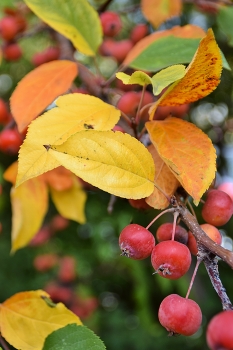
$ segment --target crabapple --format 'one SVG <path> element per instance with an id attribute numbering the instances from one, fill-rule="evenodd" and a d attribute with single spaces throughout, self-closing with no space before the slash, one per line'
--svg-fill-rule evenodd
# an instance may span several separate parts
<path id="1" fill-rule="evenodd" d="M 16 61 L 20 59 L 22 55 L 22 51 L 20 47 L 17 43 L 8 43 L 7 45 L 3 46 L 3 48 L 2 50 L 4 59 L 8 61 Z"/>
<path id="2" fill-rule="evenodd" d="M 19 27 L 17 21 L 14 16 L 6 16 L 2 18 L 0 22 L 0 34 L 3 39 L 7 41 L 9 41 L 13 40 L 19 31 Z"/>
<path id="3" fill-rule="evenodd" d="M 219 313 L 213 317 L 208 325 L 206 335 L 207 343 L 211 350 L 219 350 L 217 349 L 232 350 L 233 348 L 233 310 L 226 310 Z"/>
<path id="4" fill-rule="evenodd" d="M 121 96 L 117 104 L 117 108 L 119 109 L 124 113 L 129 116 L 135 116 L 137 111 L 138 106 L 140 101 L 140 96 L 137 92 L 131 91 L 127 91 L 129 92 L 125 92 L 125 94 Z"/>
<path id="5" fill-rule="evenodd" d="M 117 61 L 119 63 L 121 63 L 125 58 L 129 51 L 132 49 L 133 45 L 132 41 L 128 39 L 124 39 L 122 40 L 116 41 L 110 38 L 109 39 L 105 39 L 100 47 L 100 53 L 104 56 L 110 56 L 114 57 Z"/>
<path id="6" fill-rule="evenodd" d="M 58 256 L 55 254 L 51 254 L 45 254 L 36 256 L 33 262 L 33 264 L 36 270 L 42 272 L 48 271 L 56 265 L 57 265 L 58 261 Z"/>
<path id="7" fill-rule="evenodd" d="M 161 225 L 160 225 L 156 232 L 156 237 L 159 242 L 164 241 L 170 240 L 172 239 L 173 223 L 165 223 Z M 187 244 L 188 238 L 188 233 L 186 229 L 179 225 L 176 225 L 175 234 L 175 235 L 174 239 L 179 242 L 185 244 Z"/>
<path id="8" fill-rule="evenodd" d="M 216 226 L 220 226 L 224 225 L 228 222 L 231 217 L 233 213 L 233 202 L 229 195 L 226 193 L 222 191 L 214 189 L 211 189 L 207 194 L 207 198 L 203 206 L 202 211 L 202 216 L 205 221 L 210 224 Z"/>
<path id="9" fill-rule="evenodd" d="M 163 120 L 170 115 L 178 118 L 182 118 L 186 115 L 189 110 L 190 106 L 189 104 L 182 104 L 184 105 L 174 106 L 159 106 L 156 111 L 154 117 L 154 119 L 159 120 Z"/>
<path id="10" fill-rule="evenodd" d="M 115 12 L 111 11 L 107 11 L 100 14 L 100 19 L 104 35 L 109 37 L 113 37 L 117 35 L 120 31 L 122 27 L 122 24 L 120 16 Z"/>
<path id="11" fill-rule="evenodd" d="M 3 124 L 7 124 L 7 123 L 10 119 L 10 115 L 8 111 L 8 109 L 6 103 L 3 99 L 0 98 L 0 123 Z"/>
<path id="12" fill-rule="evenodd" d="M 186 245 L 176 241 L 169 240 L 167 241 L 163 241 L 157 244 L 153 249 L 151 255 L 151 261 L 152 265 L 156 272 L 161 276 L 165 278 L 172 279 L 177 279 L 183 276 L 189 269 L 191 262 L 191 255 L 189 250 Z"/>
<path id="13" fill-rule="evenodd" d="M 5 129 L 0 132 L 0 151 L 4 152 L 5 153 L 11 154 L 13 155 L 18 153 L 21 143 L 22 145 L 23 140 L 21 136 L 18 131 L 14 128 L 15 129 Z"/>
<path id="14" fill-rule="evenodd" d="M 200 308 L 198 304 L 194 301 L 190 299 L 184 298 L 176 294 L 171 294 L 166 297 L 161 303 L 159 308 L 158 315 L 159 321 L 163 327 L 164 327 L 169 331 L 171 335 L 175 334 L 179 334 L 187 336 L 191 336 L 197 332 L 201 325 L 202 319 L 202 313 Z"/>
<path id="15" fill-rule="evenodd" d="M 64 283 L 68 283 L 73 282 L 76 278 L 77 277 L 76 270 L 76 261 L 74 257 L 70 256 L 64 256 L 60 261 L 58 273 L 58 277 L 60 281 Z"/>
<path id="16" fill-rule="evenodd" d="M 233 182 L 223 182 L 225 183 L 220 184 L 217 189 L 226 193 L 230 196 L 233 201 Z"/>
<path id="17" fill-rule="evenodd" d="M 128 200 L 130 204 L 132 207 L 137 209 L 142 210 L 150 209 L 151 207 L 146 203 L 145 198 L 141 198 L 143 199 L 136 199 L 138 200 L 130 199 Z"/>
<path id="18" fill-rule="evenodd" d="M 200 225 L 201 229 L 216 243 L 220 245 L 222 241 L 222 237 L 220 232 L 215 226 L 205 223 Z M 193 255 L 197 255 L 198 251 L 197 244 L 196 240 L 193 234 L 189 230 L 188 235 L 188 240 L 187 245 Z"/>
<path id="19" fill-rule="evenodd" d="M 50 47 L 41 52 L 35 53 L 32 58 L 32 62 L 36 67 L 48 62 L 55 60 L 56 60 L 59 58 L 60 50 L 58 47 Z"/>
<path id="20" fill-rule="evenodd" d="M 198 253 L 197 243 L 195 238 L 192 232 L 190 231 L 188 231 L 188 240 L 187 245 L 191 253 L 196 256 Z"/>
<path id="21" fill-rule="evenodd" d="M 124 228 L 121 233 L 119 237 L 119 245 L 122 252 L 121 255 L 126 256 L 132 259 L 139 260 L 147 258 L 151 254 L 152 250 L 155 245 L 155 239 L 151 232 L 142 226 L 135 224 L 130 224 Z"/>
<path id="22" fill-rule="evenodd" d="M 140 40 L 144 38 L 148 33 L 148 27 L 147 25 L 143 23 L 139 23 L 133 28 L 130 34 L 130 38 L 134 44 L 138 42 Z"/>

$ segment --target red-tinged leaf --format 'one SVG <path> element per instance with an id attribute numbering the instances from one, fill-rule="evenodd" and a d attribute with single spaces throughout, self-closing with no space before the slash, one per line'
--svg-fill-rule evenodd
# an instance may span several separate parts
<path id="1" fill-rule="evenodd" d="M 43 174 L 43 178 L 49 186 L 50 187 L 57 191 L 62 191 L 70 189 L 73 185 L 73 176 L 72 172 L 61 166 L 60 166 L 56 168 L 47 172 L 48 173 Z"/>
<path id="2" fill-rule="evenodd" d="M 10 101 L 12 114 L 18 126 L 19 131 L 23 131 L 33 119 L 43 112 L 43 111 L 49 104 L 53 102 L 55 98 L 67 91 L 67 90 L 78 73 L 78 69 L 76 63 L 66 60 L 61 61 L 54 61 L 43 64 L 26 75 L 17 86 L 12 95 Z"/>
<path id="3" fill-rule="evenodd" d="M 160 189 L 169 197 L 173 195 L 179 185 L 179 181 L 177 179 L 163 160 L 159 155 L 156 149 L 153 144 L 148 147 L 148 150 L 151 154 L 153 158 L 156 170 L 154 179 L 155 187 L 153 192 L 150 196 L 146 198 L 146 202 L 152 207 L 156 209 L 164 209 L 170 204 L 165 196 L 159 189 Z"/>
<path id="4" fill-rule="evenodd" d="M 215 177 L 216 169 L 216 154 L 214 146 L 208 136 L 193 124 L 178 118 L 170 117 L 162 121 L 154 121 L 146 123 L 146 127 L 149 133 L 152 142 L 158 152 L 159 155 L 169 168 L 177 179 L 188 193 L 193 197 L 195 204 L 198 204 L 202 196 L 210 186 Z"/>
<path id="5" fill-rule="evenodd" d="M 180 0 L 141 0 L 141 3 L 142 11 L 146 19 L 156 28 L 162 24 L 165 21 L 169 19 L 174 16 L 179 16 L 181 12 L 182 8 L 182 1 Z"/>
<path id="6" fill-rule="evenodd" d="M 152 105 L 149 112 L 151 120 L 158 106 L 170 106 L 186 104 L 196 101 L 210 94 L 219 84 L 222 70 L 222 59 L 220 50 L 215 40 L 212 29 L 209 29 L 206 36 L 202 39 L 194 57 L 189 66 L 187 67 L 185 76 L 171 85 L 156 103 Z"/>

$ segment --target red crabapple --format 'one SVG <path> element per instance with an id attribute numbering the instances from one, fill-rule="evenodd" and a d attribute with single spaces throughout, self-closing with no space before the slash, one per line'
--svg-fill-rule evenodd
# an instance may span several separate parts
<path id="1" fill-rule="evenodd" d="M 147 258 L 151 254 L 152 250 L 155 245 L 155 239 L 151 232 L 142 226 L 135 224 L 130 224 L 123 229 L 119 237 L 119 245 L 122 252 L 121 255 L 126 256 L 132 259 L 139 260 Z"/>
<path id="2" fill-rule="evenodd" d="M 72 282 L 76 279 L 77 275 L 76 270 L 76 261 L 74 257 L 70 256 L 64 256 L 60 261 L 59 265 L 58 276 L 59 280 L 64 283 L 68 283 Z"/>
<path id="3" fill-rule="evenodd" d="M 44 272 L 49 270 L 53 268 L 58 262 L 58 257 L 56 254 L 52 254 L 51 253 L 47 254 L 37 255 L 34 260 L 33 263 L 34 266 L 37 271 Z"/>
<path id="4" fill-rule="evenodd" d="M 220 349 L 227 350 L 232 350 L 233 348 L 233 310 L 226 310 L 219 313 L 212 318 L 207 328 L 206 336 L 207 340 L 207 343 L 211 350 L 216 350 Z"/>
<path id="5" fill-rule="evenodd" d="M 222 191 L 214 189 L 211 189 L 207 194 L 207 198 L 203 206 L 202 211 L 202 216 L 205 221 L 210 224 L 216 226 L 220 226 L 224 225 L 228 222 L 231 217 L 233 213 L 233 202 L 229 195 L 226 193 Z"/>
<path id="6" fill-rule="evenodd" d="M 156 232 L 156 237 L 159 242 L 164 241 L 171 240 L 172 238 L 173 227 L 173 223 L 165 223 L 161 225 L 160 225 Z M 175 234 L 175 235 L 174 239 L 179 242 L 185 244 L 187 244 L 188 238 L 188 233 L 186 229 L 179 225 L 176 225 Z"/>
<path id="7" fill-rule="evenodd" d="M 121 110 L 124 113 L 129 116 L 135 116 L 137 111 L 138 106 L 140 101 L 140 97 L 138 93 L 133 91 L 129 91 L 120 97 L 120 98 L 117 104 L 117 108 Z"/>
<path id="8" fill-rule="evenodd" d="M 4 46 L 3 45 L 2 51 L 4 59 L 8 61 L 16 61 L 20 59 L 22 55 L 22 51 L 20 47 L 17 43 L 10 43 Z"/>
<path id="9" fill-rule="evenodd" d="M 144 38 L 148 33 L 148 26 L 146 24 L 140 23 L 133 28 L 130 34 L 130 38 L 134 44 L 138 42 L 140 40 Z"/>
<path id="10" fill-rule="evenodd" d="M 122 24 L 121 19 L 117 13 L 112 11 L 107 11 L 102 13 L 101 12 L 100 19 L 104 35 L 106 36 L 113 37 L 117 35 L 120 31 L 122 27 Z"/>
<path id="11" fill-rule="evenodd" d="M 108 38 L 110 39 L 105 39 L 100 47 L 100 53 L 104 56 L 111 56 L 113 57 L 120 63 L 124 60 L 130 50 L 132 49 L 133 45 L 132 41 L 128 39 L 124 39 L 119 41 L 115 41 L 115 40 Z"/>
<path id="12" fill-rule="evenodd" d="M 158 315 L 159 321 L 163 327 L 164 327 L 169 331 L 171 335 L 178 334 L 189 336 L 193 335 L 197 332 L 201 325 L 202 319 L 202 313 L 200 308 L 198 304 L 194 301 L 190 299 L 184 298 L 176 294 L 171 294 L 166 297 L 161 303 L 159 308 Z"/>
<path id="13" fill-rule="evenodd" d="M 7 17 L 3 17 L 0 22 L 0 34 L 3 39 L 7 41 L 9 41 L 13 40 L 19 31 L 19 27 L 17 21 L 14 16 L 5 16 Z"/>
<path id="14" fill-rule="evenodd" d="M 3 99 L 0 98 L 0 123 L 3 124 L 7 124 L 10 119 L 10 115 L 8 111 L 8 109 L 6 103 Z"/>
<path id="15" fill-rule="evenodd" d="M 156 111 L 154 117 L 154 119 L 159 120 L 163 120 L 170 115 L 178 118 L 182 118 L 186 115 L 189 110 L 190 106 L 189 104 L 183 104 L 185 105 L 173 106 L 159 106 Z"/>
<path id="16" fill-rule="evenodd" d="M 128 200 L 131 206 L 134 208 L 141 210 L 146 210 L 152 208 L 146 203 L 145 198 L 141 198 L 143 199 L 136 199 L 138 200 L 130 199 Z"/>
<path id="17" fill-rule="evenodd" d="M 186 245 L 172 240 L 164 241 L 159 243 L 153 248 L 151 256 L 151 261 L 152 265 L 156 272 L 161 276 L 165 278 L 172 279 L 177 279 L 183 276 L 189 269 L 191 262 L 191 255 L 189 250 Z"/>
<path id="18" fill-rule="evenodd" d="M 191 231 L 188 231 L 188 240 L 187 245 L 191 253 L 196 256 L 198 253 L 197 243 L 195 238 Z"/>
<path id="19" fill-rule="evenodd" d="M 11 154 L 13 155 L 18 153 L 21 143 L 22 145 L 23 140 L 21 136 L 18 131 L 14 128 L 15 129 L 5 129 L 0 132 L 0 151 L 4 152 L 5 153 Z"/>

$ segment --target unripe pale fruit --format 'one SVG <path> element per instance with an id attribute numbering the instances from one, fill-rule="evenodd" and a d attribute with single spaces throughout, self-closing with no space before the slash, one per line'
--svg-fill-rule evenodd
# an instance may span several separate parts
<path id="1" fill-rule="evenodd" d="M 203 206 L 202 211 L 202 216 L 205 221 L 210 224 L 216 226 L 220 226 L 224 225 L 228 222 L 231 217 L 233 213 L 233 202 L 232 200 L 228 194 L 224 192 L 219 190 L 213 189 L 214 190 L 210 190 L 207 194 L 207 198 Z"/>
<path id="2" fill-rule="evenodd" d="M 155 245 L 155 239 L 151 232 L 142 226 L 135 224 L 130 224 L 123 229 L 119 237 L 119 245 L 122 252 L 121 255 L 126 256 L 132 259 L 139 260 L 147 258 L 151 254 L 152 250 Z"/>
<path id="3" fill-rule="evenodd" d="M 191 262 L 191 255 L 189 250 L 186 245 L 178 242 L 169 240 L 170 241 L 163 241 L 159 243 L 153 248 L 151 256 L 151 261 L 152 265 L 156 272 L 161 276 L 165 278 L 172 279 L 177 279 L 183 276 L 189 269 Z"/>
<path id="4" fill-rule="evenodd" d="M 213 317 L 210 322 L 208 326 L 206 334 L 207 342 L 207 343 L 211 350 L 219 350 L 217 349 L 232 350 L 233 348 L 233 310 L 227 310 L 221 312 Z"/>
<path id="5" fill-rule="evenodd" d="M 196 333 L 200 327 L 202 320 L 202 313 L 200 308 L 198 304 L 193 300 L 184 298 L 176 294 L 171 294 L 164 299 L 160 305 L 158 315 L 159 321 L 163 327 L 165 327 L 169 331 L 171 335 L 178 334 L 190 336 Z"/>

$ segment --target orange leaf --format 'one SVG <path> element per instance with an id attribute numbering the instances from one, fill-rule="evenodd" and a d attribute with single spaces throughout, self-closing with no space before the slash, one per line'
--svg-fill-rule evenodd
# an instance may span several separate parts
<path id="1" fill-rule="evenodd" d="M 11 104 L 11 111 L 18 126 L 19 131 L 23 131 L 31 121 L 41 113 L 49 104 L 53 102 L 56 97 L 67 91 L 78 72 L 78 69 L 76 63 L 69 61 L 64 60 L 60 61 L 53 61 L 40 66 L 29 73 L 22 79 L 12 94 L 10 102 Z"/>
<path id="2" fill-rule="evenodd" d="M 180 0 L 142 0 L 141 3 L 142 11 L 145 17 L 155 28 L 159 26 L 165 21 L 174 16 L 179 16 L 181 12 L 182 8 L 182 1 Z"/>
<path id="3" fill-rule="evenodd" d="M 59 166 L 59 167 L 47 172 L 48 173 L 43 174 L 43 177 L 50 187 L 57 191 L 62 191 L 70 189 L 73 185 L 73 173 L 72 173 L 68 170 L 65 168 L 61 166 Z"/>
<path id="4" fill-rule="evenodd" d="M 122 64 L 123 66 L 127 66 L 139 55 L 154 42 L 161 38 L 165 37 L 172 36 L 180 38 L 195 39 L 200 39 L 204 37 L 206 33 L 203 29 L 197 26 L 190 24 L 182 27 L 178 26 L 174 26 L 172 29 L 166 30 L 158 31 L 147 36 L 141 40 L 131 49 L 129 53 L 126 57 Z"/>
<path id="5" fill-rule="evenodd" d="M 7 181 L 11 182 L 14 185 L 15 184 L 18 170 L 18 162 L 16 161 L 17 162 L 13 162 L 6 170 L 3 175 L 3 178 Z"/>
<path id="6" fill-rule="evenodd" d="M 172 194 L 173 195 L 179 185 L 179 182 L 165 163 L 159 155 L 154 145 L 149 145 L 148 150 L 152 156 L 154 161 L 156 170 L 154 182 L 158 187 L 165 192 L 169 198 Z M 166 208 L 169 204 L 168 200 L 166 198 L 162 192 L 155 187 L 153 192 L 150 196 L 146 198 L 146 202 L 152 207 L 156 209 L 162 209 Z"/>
<path id="7" fill-rule="evenodd" d="M 201 41 L 192 61 L 188 67 L 187 67 L 185 76 L 177 82 L 173 83 L 155 104 L 151 107 L 149 111 L 151 118 L 152 118 L 158 105 L 163 106 L 170 105 L 178 105 L 190 103 L 198 100 L 210 94 L 219 84 L 222 70 L 222 60 L 220 50 L 215 40 L 212 29 L 209 29 L 206 36 Z"/>
<path id="8" fill-rule="evenodd" d="M 209 187 L 215 177 L 216 167 L 216 154 L 214 146 L 208 136 L 193 124 L 178 118 L 170 117 L 162 121 L 154 121 L 146 123 L 146 127 L 149 133 L 151 141 L 157 150 L 160 156 L 184 188 L 193 198 L 195 204 L 198 204 L 203 194 Z"/>

